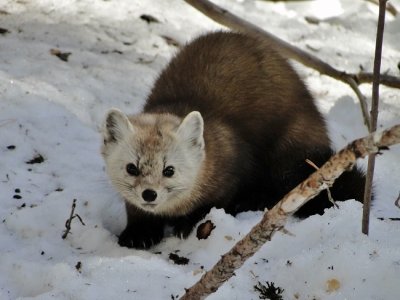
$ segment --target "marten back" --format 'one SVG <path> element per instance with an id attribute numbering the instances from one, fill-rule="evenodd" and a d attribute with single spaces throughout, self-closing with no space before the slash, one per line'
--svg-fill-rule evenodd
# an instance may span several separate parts
<path id="1" fill-rule="evenodd" d="M 203 36 L 187 45 L 170 63 L 157 80 L 145 106 L 144 112 L 165 111 L 170 111 L 183 117 L 191 111 L 196 110 L 200 111 L 205 120 L 217 118 L 234 126 L 239 124 L 238 129 L 244 137 L 259 140 L 262 135 L 271 143 L 270 132 L 262 134 L 266 130 L 273 131 L 277 138 L 284 136 L 283 132 L 287 130 L 293 132 L 290 136 L 291 141 L 300 139 L 305 140 L 303 127 L 307 126 L 313 129 L 306 141 L 316 144 L 330 144 L 322 116 L 318 111 L 310 94 L 290 65 L 267 44 L 251 37 L 236 33 L 218 32 Z M 295 135 L 300 131 L 301 135 Z"/>

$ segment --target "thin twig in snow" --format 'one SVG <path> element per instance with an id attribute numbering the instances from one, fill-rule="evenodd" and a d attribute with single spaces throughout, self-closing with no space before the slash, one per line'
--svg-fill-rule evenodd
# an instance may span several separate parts
<path id="1" fill-rule="evenodd" d="M 74 199 L 72 205 L 70 216 L 66 221 L 65 224 L 66 229 L 63 234 L 62 237 L 62 239 L 65 239 L 68 235 L 70 233 L 71 227 L 71 223 L 74 218 L 78 218 L 81 223 L 81 224 L 85 226 L 85 224 L 82 219 L 78 214 L 74 214 L 74 213 L 76 206 L 76 199 Z"/>
<path id="2" fill-rule="evenodd" d="M 394 203 L 396 207 L 400 208 L 400 191 L 398 197 Z"/>

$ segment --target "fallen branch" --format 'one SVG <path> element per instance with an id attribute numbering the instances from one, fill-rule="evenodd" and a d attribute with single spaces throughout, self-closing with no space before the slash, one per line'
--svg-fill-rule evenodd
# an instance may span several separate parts
<path id="1" fill-rule="evenodd" d="M 361 110 L 364 118 L 364 122 L 370 131 L 371 126 L 366 99 L 357 86 L 362 83 L 371 83 L 373 80 L 373 74 L 364 72 L 357 74 L 353 74 L 338 70 L 334 68 L 317 57 L 299 48 L 295 47 L 255 25 L 242 19 L 226 10 L 206 0 L 184 0 L 189 4 L 213 20 L 227 27 L 240 32 L 245 32 L 251 35 L 259 37 L 274 45 L 284 57 L 296 60 L 306 66 L 314 69 L 323 74 L 348 84 L 356 94 L 360 102 Z M 400 78 L 398 77 L 382 74 L 380 83 L 395 88 L 400 88 Z"/>
<path id="2" fill-rule="evenodd" d="M 204 274 L 198 282 L 186 291 L 181 300 L 185 300 L 203 299 L 208 295 L 214 292 L 226 281 L 233 275 L 235 270 L 242 266 L 244 262 L 254 254 L 263 244 L 271 239 L 275 232 L 283 229 L 288 217 L 295 213 L 299 208 L 326 188 L 332 186 L 333 182 L 345 171 L 350 169 L 355 165 L 357 158 L 363 158 L 372 153 L 380 153 L 381 150 L 387 150 L 389 146 L 400 143 L 400 124 L 399 124 L 379 133 L 373 133 L 368 136 L 354 141 L 329 159 L 320 169 L 315 172 L 290 192 L 270 210 L 264 214 L 263 219 L 241 240 L 227 253 L 223 255 L 213 268 Z"/>
<path id="3" fill-rule="evenodd" d="M 376 131 L 377 127 L 379 100 L 379 88 L 380 74 L 383 38 L 384 26 L 385 19 L 386 5 L 387 0 L 379 0 L 379 13 L 376 40 L 374 63 L 374 74 L 372 90 L 372 103 L 370 120 L 371 122 L 371 131 Z M 368 165 L 367 169 L 366 180 L 363 203 L 364 203 L 363 209 L 362 228 L 362 232 L 367 235 L 369 231 L 369 221 L 370 209 L 372 193 L 372 186 L 375 164 L 375 154 L 371 154 L 368 159 Z"/>

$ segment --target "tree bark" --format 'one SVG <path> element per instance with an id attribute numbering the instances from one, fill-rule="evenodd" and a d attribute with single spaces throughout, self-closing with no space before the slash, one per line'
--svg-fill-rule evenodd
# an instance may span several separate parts
<path id="1" fill-rule="evenodd" d="M 199 281 L 190 288 L 186 290 L 186 293 L 179 299 L 188 300 L 203 299 L 215 291 L 234 274 L 234 271 L 242 266 L 246 260 L 252 256 L 263 244 L 271 239 L 275 232 L 283 229 L 287 219 L 303 205 L 324 189 L 331 186 L 336 178 L 340 176 L 343 172 L 352 168 L 355 164 L 358 158 L 362 158 L 373 153 L 380 153 L 381 150 L 387 150 L 389 146 L 400 143 L 400 123 L 385 131 L 371 134 L 368 136 L 354 141 L 329 159 L 320 169 L 315 172 L 290 192 L 270 210 L 264 214 L 263 219 L 241 240 L 228 252 L 224 254 L 212 269 L 205 273 Z"/>

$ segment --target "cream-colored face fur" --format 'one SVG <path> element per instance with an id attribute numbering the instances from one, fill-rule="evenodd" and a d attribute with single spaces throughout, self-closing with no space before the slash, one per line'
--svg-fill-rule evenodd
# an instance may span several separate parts
<path id="1" fill-rule="evenodd" d="M 102 154 L 106 163 L 106 169 L 112 183 L 126 201 L 146 211 L 164 215 L 177 215 L 187 213 L 195 204 L 192 199 L 197 178 L 205 156 L 203 133 L 203 120 L 199 112 L 193 112 L 187 115 L 183 120 L 170 114 L 141 114 L 129 118 L 117 109 L 112 109 L 107 114 L 103 129 L 103 135 L 104 143 L 102 147 Z"/>

